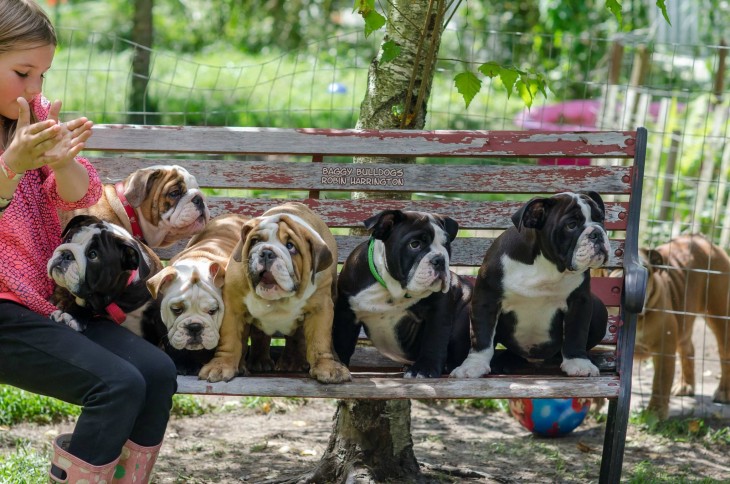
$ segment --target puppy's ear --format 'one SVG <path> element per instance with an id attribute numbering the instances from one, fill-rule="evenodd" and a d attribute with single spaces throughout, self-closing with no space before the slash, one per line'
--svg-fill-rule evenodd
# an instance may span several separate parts
<path id="1" fill-rule="evenodd" d="M 71 230 L 101 222 L 103 221 L 97 217 L 90 215 L 76 215 L 69 221 L 62 231 L 61 238 L 65 238 L 66 234 Z"/>
<path id="2" fill-rule="evenodd" d="M 209 268 L 209 272 L 214 282 L 214 284 L 217 288 L 221 288 L 224 284 L 225 274 L 225 268 L 220 264 L 213 262 Z"/>
<path id="3" fill-rule="evenodd" d="M 153 299 L 157 299 L 159 293 L 164 292 L 165 288 L 177 278 L 177 269 L 172 266 L 168 266 L 147 280 L 146 285 Z"/>
<path id="4" fill-rule="evenodd" d="M 152 183 L 163 174 L 163 170 L 152 168 L 138 169 L 129 176 L 126 181 L 126 187 L 124 195 L 127 199 L 131 206 L 136 208 L 140 206 L 151 189 Z"/>
<path id="5" fill-rule="evenodd" d="M 373 237 L 380 240 L 386 240 L 390 234 L 394 226 L 404 218 L 404 214 L 399 210 L 385 210 L 376 215 L 365 220 L 364 225 L 367 230 L 370 231 Z"/>
<path id="6" fill-rule="evenodd" d="M 547 219 L 549 209 L 555 202 L 549 198 L 534 198 L 528 202 L 516 212 L 512 216 L 512 223 L 521 231 L 523 227 L 528 228 L 532 228 L 540 230 L 544 225 Z"/>
<path id="7" fill-rule="evenodd" d="M 231 259 L 237 263 L 241 263 L 244 257 L 243 250 L 249 233 L 254 229 L 253 219 L 248 221 L 242 226 L 241 231 L 240 238 L 238 242 L 231 255 Z"/>
<path id="8" fill-rule="evenodd" d="M 587 196 L 595 202 L 603 215 L 605 215 L 605 206 L 603 200 L 598 192 L 587 190 L 589 191 L 581 191 L 580 193 Z"/>
<path id="9" fill-rule="evenodd" d="M 121 260 L 122 270 L 133 270 L 138 269 L 140 264 L 141 256 L 140 252 L 138 248 L 132 244 L 125 242 L 121 246 L 122 251 Z"/>
<path id="10" fill-rule="evenodd" d="M 456 237 L 459 227 L 458 223 L 453 219 L 447 216 L 435 215 L 435 217 L 440 225 L 445 231 L 449 237 L 449 241 L 453 241 Z"/>
<path id="11" fill-rule="evenodd" d="M 312 283 L 314 283 L 316 274 L 329 268 L 333 262 L 333 256 L 328 246 L 322 242 L 317 238 L 308 235 L 311 250 L 312 264 Z"/>

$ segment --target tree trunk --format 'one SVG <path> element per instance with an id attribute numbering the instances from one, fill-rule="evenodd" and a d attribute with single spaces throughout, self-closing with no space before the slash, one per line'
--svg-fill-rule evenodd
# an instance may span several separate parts
<path id="1" fill-rule="evenodd" d="M 369 66 L 368 89 L 361 106 L 360 116 L 356 127 L 360 129 L 423 129 L 427 112 L 427 105 L 432 85 L 437 53 L 440 45 L 445 5 L 444 0 L 397 0 L 388 3 L 388 24 L 383 43 L 392 40 L 401 48 L 400 55 L 390 62 L 381 62 L 383 48 Z M 390 162 L 413 163 L 415 158 L 355 157 L 355 163 L 385 163 Z M 354 198 L 382 198 L 386 194 L 372 193 L 357 193 Z M 410 193 L 397 194 L 387 193 L 388 198 L 410 199 Z"/>
<path id="2" fill-rule="evenodd" d="M 147 93 L 150 71 L 151 48 L 153 37 L 153 23 L 152 14 L 154 0 L 134 0 L 134 14 L 132 36 L 132 41 L 142 47 L 135 46 L 132 62 L 132 76 L 129 103 L 128 123 L 135 124 L 146 124 L 146 112 L 150 111 Z"/>
<path id="3" fill-rule="evenodd" d="M 393 39 L 401 49 L 400 55 L 392 62 L 381 63 L 383 48 L 370 65 L 367 92 L 363 102 L 357 129 L 422 129 L 425 125 L 426 109 L 434 74 L 436 56 L 440 44 L 445 4 L 443 0 L 395 0 L 389 3 L 387 31 L 383 43 Z M 304 480 L 308 482 L 347 483 L 383 482 L 390 479 L 400 482 L 421 482 L 420 468 L 414 454 L 411 433 L 409 400 L 340 400 L 338 404 L 333 429 L 326 452 L 315 471 Z M 357 157 L 355 163 L 415 162 L 413 158 L 394 159 L 374 157 Z M 356 198 L 382 198 L 384 193 L 358 193 Z M 387 198 L 410 199 L 410 193 L 399 195 L 388 193 Z"/>
<path id="4" fill-rule="evenodd" d="M 416 482 L 420 473 L 418 464 L 413 453 L 410 422 L 410 400 L 340 400 L 334 419 L 333 431 L 326 451 L 317 468 L 305 481 L 320 483 L 359 483 L 382 482 L 393 480 L 400 482 Z"/>

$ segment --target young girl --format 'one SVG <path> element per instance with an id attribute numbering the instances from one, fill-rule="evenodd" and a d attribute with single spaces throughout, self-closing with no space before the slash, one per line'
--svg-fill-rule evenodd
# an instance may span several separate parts
<path id="1" fill-rule="evenodd" d="M 46 272 L 46 264 L 56 246 L 60 244 L 61 229 L 56 209 L 70 210 L 91 205 L 100 197 L 101 183 L 92 165 L 84 158 L 75 158 L 91 134 L 92 123 L 83 118 L 59 123 L 60 101 L 51 104 L 41 96 L 42 78 L 51 65 L 57 41 L 51 22 L 34 0 L 0 0 L 0 382 L 83 406 L 73 434 L 59 436 L 54 442 L 50 475 L 53 482 L 71 482 L 116 482 L 148 482 L 165 431 L 176 386 L 176 371 L 172 362 L 164 352 L 109 320 L 97 319 L 87 322 L 87 329 L 80 333 L 49 317 L 58 309 L 48 301 L 54 287 Z"/>

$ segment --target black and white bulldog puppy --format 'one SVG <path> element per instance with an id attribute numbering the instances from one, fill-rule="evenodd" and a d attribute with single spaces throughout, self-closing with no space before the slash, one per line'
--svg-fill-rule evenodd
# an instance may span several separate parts
<path id="1" fill-rule="evenodd" d="M 561 193 L 550 198 L 533 198 L 512 216 L 513 226 L 498 237 L 487 251 L 477 277 L 471 305 L 472 348 L 465 362 L 450 374 L 454 377 L 477 377 L 490 373 L 495 344 L 500 343 L 506 347 L 507 353 L 532 361 L 548 360 L 562 355 L 561 370 L 570 376 L 598 376 L 600 370 L 588 359 L 588 350 L 598 344 L 605 334 L 607 322 L 607 308 L 590 290 L 590 269 L 603 266 L 608 260 L 608 238 L 603 225 L 605 211 L 602 199 L 596 192 Z"/>
<path id="2" fill-rule="evenodd" d="M 62 235 L 62 242 L 55 250 L 47 265 L 48 275 L 58 284 L 53 301 L 59 308 L 51 317 L 57 321 L 65 323 L 78 331 L 85 330 L 83 322 L 95 317 L 105 317 L 111 319 L 137 334 L 157 344 L 159 339 L 158 331 L 161 323 L 159 307 L 147 289 L 146 280 L 162 268 L 159 258 L 147 247 L 135 239 L 123 228 L 88 215 L 80 215 L 73 218 L 66 227 Z"/>
<path id="3" fill-rule="evenodd" d="M 407 366 L 404 377 L 436 377 L 455 368 L 466 358 L 469 350 L 469 331 L 468 306 L 472 290 L 471 283 L 450 271 L 451 243 L 457 235 L 458 223 L 449 217 L 414 211 L 386 210 L 363 222 L 372 235 L 370 241 L 358 245 L 347 259 L 338 278 L 338 294 L 333 331 L 333 340 L 336 352 L 345 364 L 349 364 L 362 326 L 375 347 L 384 355 Z"/>

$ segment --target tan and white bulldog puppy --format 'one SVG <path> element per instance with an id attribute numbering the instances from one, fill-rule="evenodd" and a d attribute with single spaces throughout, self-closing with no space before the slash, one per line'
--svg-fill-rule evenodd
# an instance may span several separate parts
<path id="1" fill-rule="evenodd" d="M 250 220 L 242 228 L 239 241 L 227 265 L 223 297 L 225 308 L 220 340 L 215 356 L 199 373 L 199 377 L 212 382 L 232 379 L 239 371 L 246 376 L 248 369 L 242 360 L 244 343 L 248 338 L 252 326 L 269 336 L 280 333 L 286 337 L 286 348 L 276 367 L 285 370 L 293 370 L 308 366 L 310 375 L 322 383 L 337 383 L 350 380 L 350 372 L 336 358 L 332 345 L 332 329 L 336 288 L 337 250 L 335 239 L 321 218 L 301 203 L 289 202 L 266 211 L 263 215 Z M 271 365 L 267 352 L 252 358 L 262 369 Z M 298 359 L 299 352 L 303 352 L 305 362 Z"/>
<path id="2" fill-rule="evenodd" d="M 172 258 L 169 265 L 147 281 L 147 286 L 153 297 L 160 300 L 162 318 L 167 330 L 167 341 L 174 350 L 214 350 L 219 343 L 219 334 L 224 312 L 222 293 L 226 266 L 231 255 L 240 238 L 241 230 L 248 217 L 235 214 L 227 214 L 212 219 L 201 232 L 192 237 L 185 249 Z"/>
<path id="3" fill-rule="evenodd" d="M 124 181 L 116 184 L 105 184 L 100 200 L 91 207 L 68 212 L 59 212 L 63 227 L 74 215 L 89 214 L 122 227 L 151 248 L 167 247 L 196 233 L 200 232 L 208 221 L 210 216 L 205 198 L 199 187 L 197 180 L 183 167 L 176 165 L 159 165 L 137 170 L 129 175 Z"/>
<path id="4" fill-rule="evenodd" d="M 649 272 L 644 312 L 638 317 L 635 355 L 639 358 L 652 358 L 654 367 L 652 394 L 647 409 L 654 412 L 661 418 L 667 418 L 670 395 L 695 395 L 695 351 L 692 339 L 693 327 L 696 316 L 701 314 L 716 337 L 721 365 L 721 379 L 713 397 L 713 402 L 730 403 L 730 309 L 730 259 L 722 249 L 701 235 L 682 235 L 652 250 L 641 249 L 640 253 Z M 681 380 L 673 386 L 675 371 L 675 355 L 678 351 L 680 359 Z"/>

